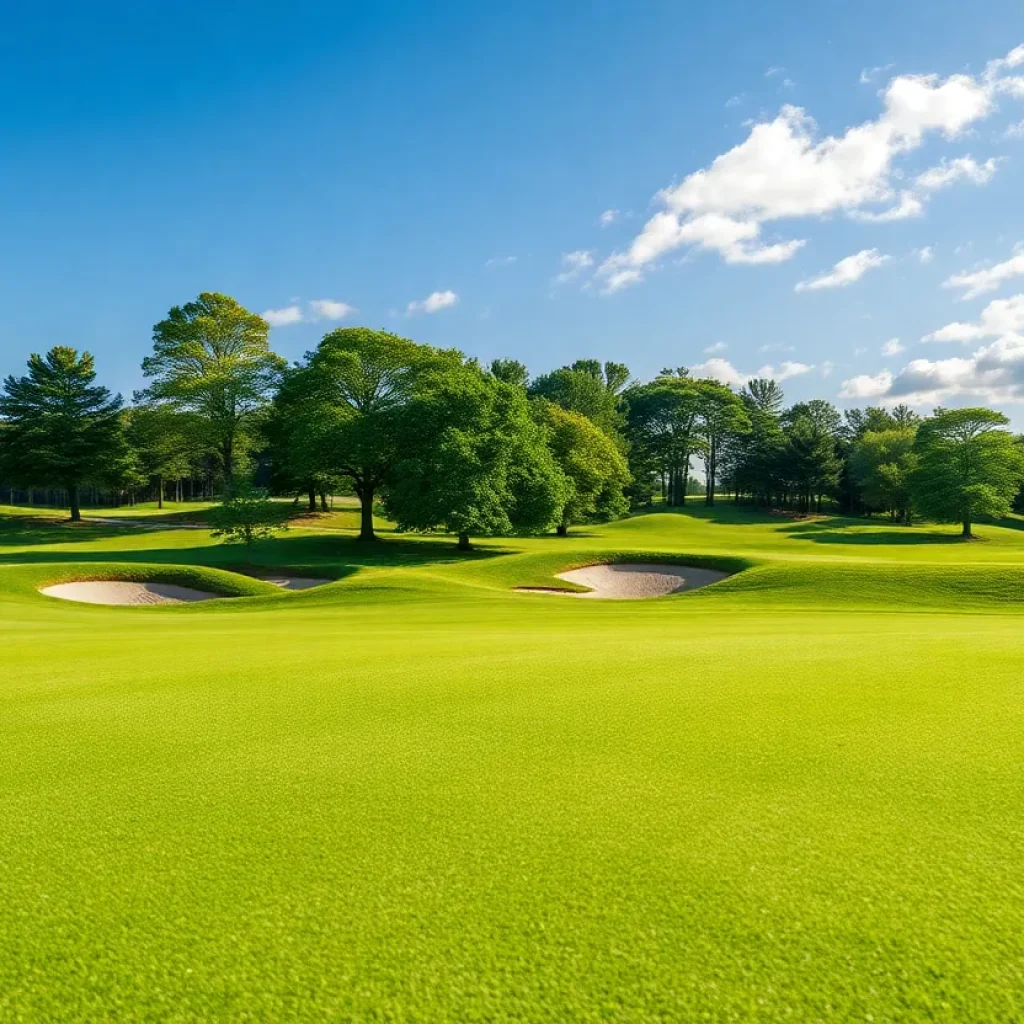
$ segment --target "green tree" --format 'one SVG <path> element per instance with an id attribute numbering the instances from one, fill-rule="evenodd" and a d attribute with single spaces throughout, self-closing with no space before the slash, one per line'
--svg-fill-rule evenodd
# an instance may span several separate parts
<path id="1" fill-rule="evenodd" d="M 84 481 L 100 474 L 106 460 L 119 444 L 121 397 L 94 383 L 96 376 L 93 357 L 86 351 L 80 355 L 74 348 L 59 346 L 51 349 L 45 356 L 30 355 L 27 376 L 6 378 L 0 398 L 0 415 L 4 422 L 5 463 L 14 478 L 64 488 L 68 495 L 72 521 L 80 521 L 80 490 Z"/>
<path id="2" fill-rule="evenodd" d="M 500 358 L 492 361 L 487 370 L 496 378 L 506 383 L 526 388 L 529 381 L 529 371 L 525 364 L 517 360 Z"/>
<path id="3" fill-rule="evenodd" d="M 583 414 L 611 437 L 622 438 L 625 421 L 620 393 L 624 384 L 629 378 L 628 371 L 623 364 L 606 363 L 603 367 L 597 360 L 579 360 L 570 366 L 561 368 L 536 378 L 531 384 L 529 390 L 531 397 L 543 398 L 569 411 Z"/>
<path id="4" fill-rule="evenodd" d="M 532 420 L 526 395 L 520 387 L 500 381 L 471 362 L 444 360 L 423 374 L 401 420 L 398 449 L 402 455 L 384 492 L 384 508 L 401 530 L 429 531 L 439 529 L 458 535 L 459 550 L 470 550 L 470 536 L 542 532 L 554 526 L 563 506 L 565 481 L 547 445 L 544 430 Z"/>
<path id="5" fill-rule="evenodd" d="M 134 454 L 136 467 L 140 475 L 156 482 L 158 508 L 163 508 L 165 484 L 166 480 L 177 480 L 189 473 L 189 460 L 196 443 L 188 416 L 167 405 L 142 401 L 126 411 L 125 434 L 128 445 Z"/>
<path id="6" fill-rule="evenodd" d="M 290 440 L 294 471 L 305 478 L 324 473 L 350 480 L 361 505 L 360 540 L 375 541 L 373 511 L 375 498 L 390 478 L 405 443 L 402 422 L 419 381 L 430 367 L 440 362 L 458 366 L 462 362 L 450 353 L 444 353 L 387 332 L 361 328 L 342 328 L 328 333 L 290 384 L 298 397 L 294 403 L 295 425 Z"/>
<path id="7" fill-rule="evenodd" d="M 620 517 L 628 511 L 628 503 L 622 491 L 631 480 L 624 456 L 611 439 L 586 417 L 563 409 L 543 399 L 536 399 L 530 404 L 534 419 L 545 428 L 549 445 L 556 464 L 565 476 L 566 484 L 557 524 L 557 534 L 564 536 L 571 525 L 592 522 L 601 522 Z"/>
<path id="8" fill-rule="evenodd" d="M 967 408 L 954 410 L 937 409 L 932 417 L 925 419 L 918 428 L 915 446 L 918 463 L 910 481 L 915 504 L 925 516 L 941 522 L 960 522 L 964 539 L 973 537 L 972 524 L 982 517 L 999 517 L 1007 514 L 1024 477 L 1024 456 L 1020 441 L 1005 429 L 1009 422 L 1003 414 L 984 408 Z"/>
<path id="9" fill-rule="evenodd" d="M 780 467 L 784 482 L 800 511 L 821 511 L 822 497 L 837 485 L 842 465 L 837 452 L 836 435 L 841 419 L 837 411 L 827 402 L 816 400 L 809 403 L 795 405 L 784 417 L 784 430 L 785 446 L 781 454 L 783 461 Z"/>
<path id="10" fill-rule="evenodd" d="M 917 463 L 917 457 L 914 447 L 917 429 L 911 426 L 895 427 L 886 430 L 865 432 L 854 444 L 850 454 L 851 469 L 865 501 L 869 506 L 886 510 L 892 519 L 899 518 L 907 524 L 911 518 L 911 478 Z"/>
<path id="11" fill-rule="evenodd" d="M 688 377 L 664 375 L 647 384 L 633 386 L 625 392 L 631 469 L 635 475 L 653 471 L 661 475 L 666 485 L 666 505 L 673 506 L 685 504 L 691 459 L 704 451 L 698 422 L 701 394 L 700 386 Z"/>
<path id="12" fill-rule="evenodd" d="M 227 490 L 230 494 L 237 465 L 257 435 L 258 422 L 276 386 L 286 363 L 269 349 L 267 322 L 226 295 L 204 292 L 194 301 L 171 308 L 167 318 L 153 327 L 153 353 L 142 361 L 143 374 L 152 381 L 145 398 L 197 415 L 204 428 L 207 443 L 219 458 Z"/>
<path id="13" fill-rule="evenodd" d="M 708 379 L 695 382 L 697 393 L 697 412 L 699 428 L 703 438 L 702 456 L 705 467 L 705 505 L 714 505 L 716 483 L 719 471 L 719 459 L 730 438 L 746 434 L 751 428 L 750 418 L 743 402 L 730 388 L 715 380 Z"/>
<path id="14" fill-rule="evenodd" d="M 231 495 L 220 505 L 209 511 L 208 516 L 210 524 L 214 527 L 212 536 L 243 543 L 246 549 L 246 560 L 251 562 L 251 550 L 254 543 L 271 537 L 276 533 L 288 528 L 281 507 L 272 501 L 264 489 L 254 487 L 247 482 L 240 482 Z"/>

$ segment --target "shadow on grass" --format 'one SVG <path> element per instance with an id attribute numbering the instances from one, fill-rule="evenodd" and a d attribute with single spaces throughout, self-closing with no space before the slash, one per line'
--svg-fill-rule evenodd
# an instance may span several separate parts
<path id="1" fill-rule="evenodd" d="M 254 544 L 249 553 L 243 545 L 234 543 L 121 550 L 111 549 L 74 551 L 30 550 L 5 553 L 2 549 L 5 543 L 36 544 L 62 542 L 65 537 L 42 530 L 44 537 L 29 536 L 17 541 L 0 539 L 0 564 L 40 564 L 62 562 L 138 562 L 168 564 L 190 564 L 232 569 L 238 567 L 276 569 L 299 566 L 310 568 L 321 566 L 337 570 L 331 575 L 343 575 L 361 568 L 394 567 L 481 561 L 507 554 L 509 549 L 489 547 L 460 553 L 449 538 L 390 538 L 366 543 L 352 537 L 330 535 L 280 536 Z M 92 540 L 117 536 L 108 530 L 85 531 L 81 537 L 75 536 L 69 540 Z M 127 530 L 120 533 L 135 535 L 137 531 Z"/>
<path id="2" fill-rule="evenodd" d="M 877 545 L 890 545 L 903 546 L 959 544 L 964 542 L 958 534 L 927 532 L 925 527 L 919 528 L 922 532 L 911 532 L 915 529 L 895 524 L 889 527 L 863 529 L 863 520 L 842 520 L 850 529 L 837 528 L 837 521 L 832 520 L 824 522 L 798 523 L 783 527 L 779 532 L 788 535 L 793 539 L 824 544 Z"/>

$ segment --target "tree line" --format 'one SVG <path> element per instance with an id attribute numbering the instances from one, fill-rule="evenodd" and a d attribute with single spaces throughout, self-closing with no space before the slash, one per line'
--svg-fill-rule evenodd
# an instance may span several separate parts
<path id="1" fill-rule="evenodd" d="M 466 549 L 472 536 L 568 531 L 572 525 L 606 521 L 661 500 L 668 507 L 723 498 L 796 514 L 834 510 L 853 515 L 884 514 L 908 524 L 914 515 L 960 524 L 965 537 L 979 518 L 1004 516 L 1018 499 L 1024 474 L 1024 448 L 1001 413 L 985 408 L 938 410 L 924 419 L 907 407 L 840 410 L 821 398 L 788 406 L 776 380 L 754 378 L 738 389 L 692 375 L 685 366 L 663 369 L 652 381 L 636 381 L 625 364 L 585 359 L 535 377 L 516 359 L 497 359 L 486 366 L 456 350 L 423 345 L 389 332 L 359 327 L 331 330 L 302 360 L 289 365 L 269 347 L 269 325 L 228 296 L 205 292 L 158 322 L 141 370 L 148 384 L 127 403 L 98 383 L 93 357 L 62 345 L 29 358 L 25 375 L 7 377 L 0 395 L 0 482 L 12 499 L 36 488 L 59 498 L 79 521 L 83 492 L 121 504 L 154 492 L 161 505 L 170 487 L 177 499 L 219 496 L 229 501 L 258 482 L 272 493 L 326 507 L 327 494 L 353 493 L 361 505 L 360 539 L 375 540 L 373 513 L 378 507 L 403 530 L 451 532 Z"/>

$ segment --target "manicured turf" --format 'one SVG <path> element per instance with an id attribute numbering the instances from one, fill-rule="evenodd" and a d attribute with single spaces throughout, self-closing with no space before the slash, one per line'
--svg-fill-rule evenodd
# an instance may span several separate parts
<path id="1" fill-rule="evenodd" d="M 334 585 L 291 595 L 221 569 L 242 568 L 243 549 L 219 544 L 202 531 L 50 524 L 0 514 L 0 1021 L 1011 1021 L 1024 1019 L 1024 537 L 1019 521 L 979 528 L 981 541 L 958 543 L 954 529 L 829 520 L 791 523 L 724 508 L 638 517 L 571 537 L 484 542 L 472 557 L 457 556 L 447 538 L 386 538 L 373 547 L 357 544 L 340 511 L 255 548 L 254 563 L 336 577 Z M 609 557 L 644 556 L 742 570 L 722 585 L 650 602 L 577 601 L 510 590 L 517 585 L 557 585 L 553 572 Z M 151 578 L 252 595 L 179 608 L 101 608 L 43 598 L 35 588 L 68 577 Z"/>

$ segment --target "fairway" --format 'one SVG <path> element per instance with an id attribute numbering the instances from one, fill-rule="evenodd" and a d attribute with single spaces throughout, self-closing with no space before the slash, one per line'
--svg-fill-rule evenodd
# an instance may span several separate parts
<path id="1" fill-rule="evenodd" d="M 488 541 L 470 556 L 456 556 L 450 539 L 394 536 L 362 547 L 334 516 L 253 549 L 265 568 L 339 581 L 300 593 L 227 572 L 243 550 L 214 542 L 206 531 L 49 525 L 10 515 L 0 520 L 0 629 L 5 643 L 0 732 L 0 1020 L 616 1021 L 743 1020 L 1005 1021 L 1019 1019 L 1024 993 L 1024 796 L 1020 634 L 1024 596 L 1024 535 L 1017 522 L 980 528 L 981 541 L 962 545 L 949 529 L 825 519 L 793 523 L 725 509 L 645 515 L 564 538 Z M 637 562 L 672 560 L 736 573 L 701 591 L 648 601 L 567 601 L 511 588 L 562 585 L 553 575 L 575 565 L 632 557 Z M 162 580 L 251 596 L 191 605 L 105 609 L 40 596 L 40 585 L 109 577 Z"/>

